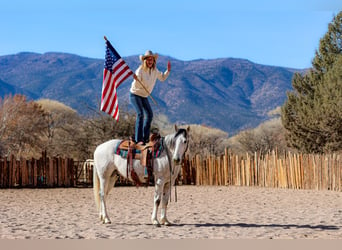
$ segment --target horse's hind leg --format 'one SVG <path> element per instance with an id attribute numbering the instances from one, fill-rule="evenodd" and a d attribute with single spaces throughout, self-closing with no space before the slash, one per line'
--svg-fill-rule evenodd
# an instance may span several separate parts
<path id="1" fill-rule="evenodd" d="M 168 221 L 167 216 L 167 207 L 170 195 L 170 183 L 166 183 L 164 186 L 163 193 L 163 195 L 161 203 L 161 214 L 160 223 L 163 225 L 169 226 L 172 224 Z"/>
<path id="2" fill-rule="evenodd" d="M 100 183 L 100 197 L 101 201 L 100 218 L 104 224 L 108 224 L 111 223 L 111 222 L 107 213 L 106 202 L 108 195 L 111 190 L 114 186 L 115 182 L 117 181 L 118 177 L 115 171 L 113 171 L 111 175 L 102 179 L 102 180 Z"/>
<path id="3" fill-rule="evenodd" d="M 116 171 L 113 171 L 113 172 L 110 177 L 108 183 L 107 181 L 106 189 L 106 194 L 105 192 L 106 199 L 108 195 L 111 190 L 114 186 L 116 182 L 119 178 Z"/>

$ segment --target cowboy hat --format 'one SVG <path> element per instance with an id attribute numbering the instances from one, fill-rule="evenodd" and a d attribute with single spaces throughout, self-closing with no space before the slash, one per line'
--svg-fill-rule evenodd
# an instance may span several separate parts
<path id="1" fill-rule="evenodd" d="M 144 55 L 140 55 L 139 57 L 141 61 L 143 61 L 148 57 L 152 57 L 150 56 L 154 57 L 155 61 L 158 59 L 158 54 L 153 54 L 153 53 L 151 50 L 147 50 Z"/>

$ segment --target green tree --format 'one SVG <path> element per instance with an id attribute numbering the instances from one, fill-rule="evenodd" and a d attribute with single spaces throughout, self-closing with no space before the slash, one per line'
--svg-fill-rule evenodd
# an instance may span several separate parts
<path id="1" fill-rule="evenodd" d="M 294 90 L 286 95 L 289 97 L 282 108 L 282 121 L 283 125 L 286 130 L 286 139 L 289 146 L 305 152 L 321 152 L 336 151 L 342 149 L 338 140 L 341 141 L 341 112 L 338 107 L 341 107 L 341 80 L 340 76 L 342 48 L 342 40 L 341 36 L 342 30 L 342 12 L 339 12 L 333 19 L 329 25 L 327 32 L 320 41 L 319 47 L 312 62 L 312 67 L 305 75 L 295 74 L 292 83 Z"/>
<path id="2" fill-rule="evenodd" d="M 319 129 L 326 137 L 326 142 L 324 146 L 323 151 L 328 152 L 337 151 L 342 149 L 342 55 L 339 55 L 338 59 L 334 64 L 332 68 L 325 74 L 323 80 L 324 84 L 319 86 L 319 91 L 321 94 L 319 102 L 316 102 L 317 106 L 315 107 L 319 116 L 318 117 L 318 125 Z"/>

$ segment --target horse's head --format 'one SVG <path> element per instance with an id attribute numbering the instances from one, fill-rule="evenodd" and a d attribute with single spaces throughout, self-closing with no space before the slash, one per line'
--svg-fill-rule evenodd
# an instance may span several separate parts
<path id="1" fill-rule="evenodd" d="M 185 129 L 180 128 L 179 130 L 175 124 L 175 128 L 176 134 L 175 132 L 173 139 L 172 137 L 173 151 L 172 159 L 176 164 L 180 164 L 182 161 L 186 151 L 187 151 L 189 140 L 189 135 L 190 127 L 189 127 L 186 129 Z"/>

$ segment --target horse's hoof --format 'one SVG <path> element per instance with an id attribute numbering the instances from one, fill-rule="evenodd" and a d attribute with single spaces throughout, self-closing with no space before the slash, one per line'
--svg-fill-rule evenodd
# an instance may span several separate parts
<path id="1" fill-rule="evenodd" d="M 106 218 L 102 221 L 104 225 L 105 224 L 111 224 L 111 223 L 110 219 Z"/>
<path id="2" fill-rule="evenodd" d="M 166 219 L 162 219 L 160 223 L 163 225 L 167 226 L 171 226 L 173 224 Z"/>
<path id="3" fill-rule="evenodd" d="M 160 223 L 156 220 L 153 220 L 152 223 L 153 226 L 157 227 L 161 227 Z"/>

